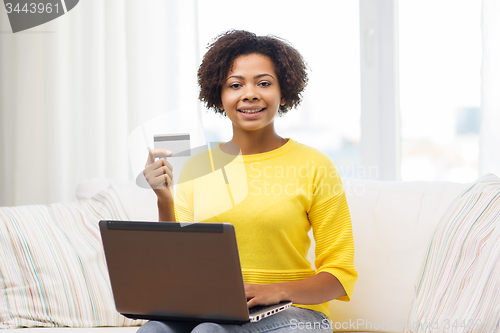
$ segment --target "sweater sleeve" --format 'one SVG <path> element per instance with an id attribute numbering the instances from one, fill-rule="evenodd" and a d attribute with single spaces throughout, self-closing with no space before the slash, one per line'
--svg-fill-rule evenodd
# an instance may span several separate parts
<path id="1" fill-rule="evenodd" d="M 344 189 L 336 168 L 332 163 L 332 167 L 328 173 L 319 173 L 315 175 L 314 184 L 315 182 L 312 204 L 309 210 L 308 215 L 311 224 L 316 245 L 315 252 L 315 265 L 317 269 L 317 273 L 322 272 L 327 272 L 333 275 L 339 280 L 346 292 L 346 296 L 339 297 L 338 300 L 348 301 L 351 299 L 355 283 L 357 279 L 358 275 L 354 265 L 354 244 L 351 221 L 349 210 Z"/>

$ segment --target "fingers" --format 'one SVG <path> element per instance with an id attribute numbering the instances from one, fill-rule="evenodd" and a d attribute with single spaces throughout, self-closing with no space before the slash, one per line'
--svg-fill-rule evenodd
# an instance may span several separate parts
<path id="1" fill-rule="evenodd" d="M 151 188 L 155 190 L 158 189 L 164 189 L 171 185 L 172 179 L 167 175 L 162 175 L 157 177 L 148 179 L 148 182 Z"/>
<path id="2" fill-rule="evenodd" d="M 260 297 L 256 297 L 258 293 L 259 292 L 255 290 L 255 285 L 246 283 L 244 285 L 246 297 L 247 299 L 247 304 L 248 308 L 250 308 L 256 305 L 264 305 L 261 301 Z"/>
<path id="3" fill-rule="evenodd" d="M 244 285 L 247 301 L 247 305 L 249 308 L 258 305 L 266 305 L 277 304 L 282 300 L 280 290 L 276 286 L 271 284 L 266 285 L 262 285 L 252 284 L 245 283 Z"/>
<path id="4" fill-rule="evenodd" d="M 252 308 L 254 306 L 259 305 L 255 298 L 253 298 L 247 301 L 247 306 L 248 308 Z"/>
<path id="5" fill-rule="evenodd" d="M 171 164 L 167 161 L 165 157 L 171 155 L 170 151 L 163 149 L 151 149 L 149 152 L 147 161 L 143 173 L 147 181 L 150 185 L 152 189 L 162 189 L 168 187 L 171 183 L 173 179 L 173 168 Z M 159 156 L 161 159 L 156 160 Z"/>
<path id="6" fill-rule="evenodd" d="M 147 177 L 148 175 L 152 177 L 156 177 L 162 174 L 165 174 L 172 178 L 173 174 L 173 166 L 165 159 L 163 158 L 156 161 L 152 164 L 148 166 L 144 169 L 143 174 Z"/>
<path id="7" fill-rule="evenodd" d="M 164 188 L 168 186 L 172 183 L 173 177 L 173 166 L 164 158 L 155 161 L 151 164 L 147 165 L 143 172 L 145 178 L 150 185 L 152 189 L 159 189 Z"/>
<path id="8" fill-rule="evenodd" d="M 167 175 L 170 177 L 174 176 L 173 175 L 173 168 L 171 164 L 165 159 L 161 159 L 154 163 L 156 164 L 151 165 L 151 168 L 144 170 L 148 170 L 147 172 L 153 177 L 157 177 L 163 174 Z"/>
<path id="9" fill-rule="evenodd" d="M 161 157 L 159 158 L 171 156 L 172 152 L 164 149 L 151 149 L 149 152 L 147 161 L 145 167 L 147 167 L 152 164 L 155 163 L 156 158 Z"/>
<path id="10" fill-rule="evenodd" d="M 246 293 L 247 299 L 247 304 L 248 308 L 250 308 L 257 305 L 268 305 L 273 304 L 268 301 L 264 295 L 254 296 L 248 293 Z"/>

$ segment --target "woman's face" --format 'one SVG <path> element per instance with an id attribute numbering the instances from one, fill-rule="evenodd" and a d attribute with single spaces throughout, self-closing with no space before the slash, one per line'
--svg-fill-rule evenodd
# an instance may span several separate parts
<path id="1" fill-rule="evenodd" d="M 232 121 L 234 130 L 252 131 L 268 129 L 274 131 L 274 118 L 278 110 L 280 105 L 284 105 L 285 101 L 282 97 L 277 75 L 276 75 L 273 62 L 269 57 L 259 54 L 249 54 L 240 56 L 235 59 L 226 81 L 223 85 L 221 95 L 222 104 L 221 108 L 224 109 L 229 119 Z"/>

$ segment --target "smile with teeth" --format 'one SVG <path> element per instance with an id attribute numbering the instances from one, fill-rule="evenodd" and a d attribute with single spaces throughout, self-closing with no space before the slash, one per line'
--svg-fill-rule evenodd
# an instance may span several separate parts
<path id="1" fill-rule="evenodd" d="M 263 109 L 253 110 L 238 110 L 239 112 L 247 114 L 254 114 L 262 111 L 266 108 L 261 108 Z"/>

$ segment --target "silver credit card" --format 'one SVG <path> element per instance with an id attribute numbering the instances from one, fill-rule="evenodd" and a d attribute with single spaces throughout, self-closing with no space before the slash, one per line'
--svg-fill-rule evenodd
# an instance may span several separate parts
<path id="1" fill-rule="evenodd" d="M 160 134 L 154 135 L 154 149 L 165 149 L 171 151 L 173 155 L 167 156 L 158 156 L 161 157 L 172 157 L 191 156 L 190 137 L 190 133 L 184 133 L 180 134 Z"/>

